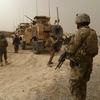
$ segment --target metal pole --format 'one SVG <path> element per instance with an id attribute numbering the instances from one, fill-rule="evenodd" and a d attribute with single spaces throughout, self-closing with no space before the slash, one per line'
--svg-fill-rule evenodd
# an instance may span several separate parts
<path id="1" fill-rule="evenodd" d="M 57 23 L 58 25 L 60 20 L 59 17 L 59 12 L 58 7 L 56 7 L 57 11 Z"/>
<path id="2" fill-rule="evenodd" d="M 25 21 L 24 18 L 24 7 L 23 10 L 23 23 Z"/>
<path id="3" fill-rule="evenodd" d="M 49 13 L 49 18 L 50 16 L 50 0 L 48 1 Z"/>
<path id="4" fill-rule="evenodd" d="M 38 1 L 36 0 L 36 14 L 38 17 Z"/>

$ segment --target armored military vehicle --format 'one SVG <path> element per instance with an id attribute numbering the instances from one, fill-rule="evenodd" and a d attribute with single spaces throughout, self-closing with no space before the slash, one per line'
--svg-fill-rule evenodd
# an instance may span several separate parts
<path id="1" fill-rule="evenodd" d="M 26 29 L 25 27 L 24 34 L 21 34 L 20 37 L 22 38 L 21 43 L 22 50 L 23 49 L 25 49 L 29 47 L 31 46 L 32 48 L 32 44 L 31 41 L 33 36 L 32 33 L 32 24 L 29 24 L 27 27 Z M 28 47 L 27 47 L 27 46 L 28 46 Z"/>
<path id="2" fill-rule="evenodd" d="M 50 17 L 44 16 L 36 16 L 35 15 L 34 20 L 28 17 L 29 16 L 24 16 L 27 17 L 30 21 L 31 19 L 31 23 L 25 30 L 25 32 L 22 39 L 22 48 L 25 49 L 30 46 L 31 46 L 34 53 L 41 53 L 39 52 L 43 51 L 47 49 L 51 49 L 47 47 L 46 44 L 50 36 L 56 37 L 57 38 L 62 36 L 63 34 L 63 30 L 61 26 L 59 24 L 60 21 L 59 16 L 58 7 L 57 9 L 57 20 L 55 20 L 55 22 L 52 26 L 50 23 Z"/>
<path id="3" fill-rule="evenodd" d="M 46 16 L 35 16 L 33 21 L 31 21 L 35 23 L 30 24 L 25 30 L 25 32 L 22 38 L 22 48 L 25 49 L 29 47 L 30 45 L 35 53 L 39 53 L 39 52 L 44 50 L 45 48 L 45 43 L 48 38 L 49 38 L 50 34 L 49 35 L 51 28 L 51 26 L 49 22 L 50 20 L 50 18 Z"/>
<path id="4" fill-rule="evenodd" d="M 50 36 L 53 35 L 57 37 L 58 37 L 58 36 L 63 34 L 63 30 L 61 26 L 60 25 L 56 25 L 55 23 L 55 25 L 51 25 L 50 22 L 50 17 L 44 16 L 35 16 L 34 19 L 35 20 L 33 20 L 27 16 L 26 17 L 32 21 L 32 24 L 31 22 L 27 28 L 26 28 L 23 36 L 22 37 L 22 49 L 26 49 L 30 48 L 32 49 L 34 53 L 39 53 L 43 51 L 48 49 L 45 45 Z"/>
<path id="5" fill-rule="evenodd" d="M 20 23 L 16 29 L 15 33 L 19 34 L 20 35 L 24 35 L 25 31 L 25 30 L 29 25 L 29 23 Z"/>

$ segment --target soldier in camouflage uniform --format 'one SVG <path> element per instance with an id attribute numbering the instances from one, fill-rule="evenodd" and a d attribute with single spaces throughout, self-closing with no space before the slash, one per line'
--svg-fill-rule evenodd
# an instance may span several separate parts
<path id="1" fill-rule="evenodd" d="M 59 52 L 60 49 L 62 45 L 62 40 L 63 42 L 62 37 L 60 37 L 50 36 L 48 40 L 48 42 L 50 49 L 50 57 L 48 62 L 48 66 L 49 65 L 54 63 L 52 61 L 56 53 Z"/>
<path id="2" fill-rule="evenodd" d="M 49 65 L 54 63 L 52 61 L 55 55 L 56 50 L 54 49 L 53 45 L 55 44 L 56 38 L 53 36 L 51 36 L 48 41 L 50 46 L 50 57 L 48 62 L 48 66 Z"/>
<path id="3" fill-rule="evenodd" d="M 4 35 L 5 34 L 0 33 L 0 65 L 3 66 L 3 57 L 4 55 L 5 64 L 8 64 L 7 59 L 7 49 L 8 43 Z"/>
<path id="4" fill-rule="evenodd" d="M 20 42 L 20 38 L 17 33 L 16 35 L 15 33 L 15 38 L 14 36 L 13 41 L 14 49 L 15 53 L 18 53 Z"/>
<path id="5" fill-rule="evenodd" d="M 55 45 L 57 41 L 56 37 L 52 35 L 53 36 L 50 36 L 48 40 L 48 44 L 50 49 L 50 57 L 48 62 L 48 66 L 49 65 L 54 63 L 52 61 L 54 57 L 56 52 L 57 52 L 57 48 L 53 46 Z"/>
<path id="6" fill-rule="evenodd" d="M 70 100 L 86 100 L 86 95 L 87 83 L 90 79 L 90 75 L 92 71 L 93 59 L 93 57 L 97 55 L 98 53 L 98 43 L 97 38 L 96 31 L 92 29 L 89 27 L 90 21 L 90 17 L 86 14 L 82 13 L 84 14 L 77 14 L 76 17 L 76 22 L 78 31 L 77 31 L 75 35 L 71 40 L 67 48 L 66 49 L 67 53 L 68 52 L 71 56 L 72 54 L 73 60 L 70 61 L 71 70 L 70 73 L 70 79 L 69 81 L 70 85 L 70 89 L 72 97 L 72 99 Z"/>
<path id="7" fill-rule="evenodd" d="M 62 45 L 63 39 L 62 38 L 63 34 L 63 30 L 61 26 L 60 25 L 56 25 L 57 22 L 54 23 L 56 24 L 52 26 L 49 40 L 48 41 L 50 45 L 50 58 L 48 62 L 48 66 L 49 65 L 54 63 L 52 61 L 55 55 L 55 53 L 59 52 Z"/>

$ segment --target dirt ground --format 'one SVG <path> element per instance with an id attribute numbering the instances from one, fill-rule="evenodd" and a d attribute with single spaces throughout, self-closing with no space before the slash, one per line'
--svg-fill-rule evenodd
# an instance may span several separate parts
<path id="1" fill-rule="evenodd" d="M 57 63 L 58 56 L 56 56 L 54 60 L 55 63 L 52 68 L 47 66 L 47 62 L 49 58 L 49 54 L 43 54 L 37 55 L 33 54 L 33 52 L 29 50 L 20 50 L 18 54 L 14 53 L 12 45 L 10 39 L 8 50 L 8 60 L 10 64 L 2 67 L 0 67 L 0 100 L 70 100 L 70 95 L 68 86 L 69 73 L 70 69 L 69 65 L 69 61 L 65 61 L 61 69 L 60 70 L 56 70 L 54 69 Z M 91 80 L 88 83 L 87 96 L 87 100 L 100 100 L 100 50 L 99 53 L 94 59 L 94 63 L 93 72 L 91 76 Z"/>

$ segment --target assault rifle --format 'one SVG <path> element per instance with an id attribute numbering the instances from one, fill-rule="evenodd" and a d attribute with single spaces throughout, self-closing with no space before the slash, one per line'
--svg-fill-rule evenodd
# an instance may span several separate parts
<path id="1" fill-rule="evenodd" d="M 66 58 L 67 59 L 68 59 L 74 62 L 74 60 L 71 55 L 70 53 L 69 55 L 69 53 L 65 51 L 66 52 L 62 53 L 63 54 L 59 57 L 58 62 L 59 62 L 55 69 L 55 71 L 58 67 L 60 69 L 62 65 Z M 65 39 L 62 41 L 64 41 L 64 45 L 69 43 L 71 39 L 74 35 L 73 35 L 69 37 L 65 36 Z"/>
<path id="2" fill-rule="evenodd" d="M 74 63 L 74 66 L 75 64 L 78 68 L 79 66 L 77 59 L 75 59 L 73 55 L 75 55 L 78 50 L 79 48 L 80 50 L 80 48 L 83 43 L 86 39 L 87 39 L 88 35 L 80 44 L 77 48 L 74 54 L 69 54 L 69 53 L 65 51 L 60 57 L 58 61 L 59 62 L 56 68 L 55 67 L 55 71 L 57 68 L 60 68 L 65 60 L 66 59 L 68 59 Z M 68 42 L 69 42 L 69 41 L 68 40 Z"/>
<path id="3" fill-rule="evenodd" d="M 58 61 L 59 62 L 56 68 L 55 67 L 55 71 L 58 67 L 60 70 L 60 68 L 65 60 L 66 58 L 66 52 L 64 52 L 60 57 Z"/>
<path id="4" fill-rule="evenodd" d="M 56 66 L 55 71 L 58 67 L 60 69 L 62 65 L 66 58 L 67 59 L 68 59 L 72 61 L 74 59 L 72 59 L 70 54 L 65 51 L 59 58 L 58 62 L 60 63 L 57 64 L 57 68 Z"/>

